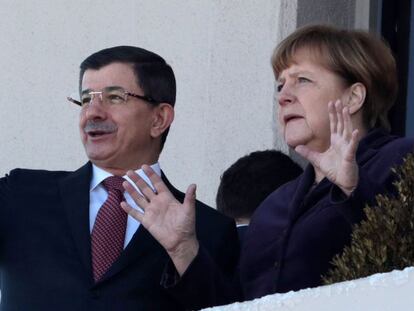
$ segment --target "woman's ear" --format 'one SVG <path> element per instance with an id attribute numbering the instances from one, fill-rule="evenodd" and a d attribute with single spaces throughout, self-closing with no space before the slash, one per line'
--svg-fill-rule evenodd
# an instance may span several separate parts
<path id="1" fill-rule="evenodd" d="M 362 107 L 365 101 L 366 93 L 366 89 L 365 87 L 362 83 L 358 82 L 353 84 L 349 87 L 348 92 L 349 97 L 347 102 L 345 102 L 345 104 L 349 109 L 350 114 L 352 115 L 359 111 Z"/>
<path id="2" fill-rule="evenodd" d="M 154 107 L 154 117 L 151 130 L 151 136 L 154 138 L 160 137 L 169 127 L 173 121 L 174 119 L 174 110 L 173 106 L 167 103 L 162 103 Z"/>

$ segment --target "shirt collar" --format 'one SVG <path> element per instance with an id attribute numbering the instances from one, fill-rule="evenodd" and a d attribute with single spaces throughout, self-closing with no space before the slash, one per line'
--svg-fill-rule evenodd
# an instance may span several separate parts
<path id="1" fill-rule="evenodd" d="M 90 185 L 90 191 L 92 191 L 101 184 L 101 182 L 107 178 L 108 177 L 112 176 L 114 175 L 93 164 L 92 165 L 92 177 Z M 146 183 L 151 185 L 151 183 L 149 179 L 143 171 L 142 169 L 139 169 L 135 171 Z M 161 169 L 159 164 L 158 162 L 156 163 L 151 165 L 151 167 L 158 176 L 161 176 Z M 128 176 L 125 175 L 122 177 L 132 183 Z"/>
<path id="2" fill-rule="evenodd" d="M 248 222 L 247 224 L 236 224 L 237 229 L 238 228 L 241 227 L 245 227 L 249 226 Z"/>

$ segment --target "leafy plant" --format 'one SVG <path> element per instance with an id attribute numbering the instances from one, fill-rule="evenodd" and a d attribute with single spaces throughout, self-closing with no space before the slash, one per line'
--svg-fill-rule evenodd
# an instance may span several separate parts
<path id="1" fill-rule="evenodd" d="M 335 256 L 332 262 L 334 267 L 323 278 L 325 284 L 329 284 L 368 276 L 375 273 L 389 272 L 395 269 L 402 269 L 408 266 L 414 266 L 414 154 L 409 154 L 401 166 L 392 170 L 398 175 L 397 180 L 394 184 L 397 190 L 397 196 L 389 196 L 379 195 L 376 197 L 378 205 L 373 207 L 367 206 L 364 210 L 367 219 L 354 226 L 350 245 L 344 248 L 343 253 Z"/>

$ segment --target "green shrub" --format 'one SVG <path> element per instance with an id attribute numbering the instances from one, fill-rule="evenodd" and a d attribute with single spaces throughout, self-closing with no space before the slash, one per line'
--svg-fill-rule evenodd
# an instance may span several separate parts
<path id="1" fill-rule="evenodd" d="M 398 192 L 395 197 L 380 195 L 376 196 L 377 206 L 364 208 L 366 219 L 359 224 L 355 225 L 353 230 L 351 244 L 343 249 L 343 253 L 335 256 L 332 262 L 334 267 L 323 278 L 325 284 L 329 284 L 368 276 L 375 273 L 389 272 L 395 269 L 402 269 L 408 266 L 414 266 L 414 154 L 409 154 L 401 166 L 392 170 L 398 175 L 397 180 L 394 184 Z"/>

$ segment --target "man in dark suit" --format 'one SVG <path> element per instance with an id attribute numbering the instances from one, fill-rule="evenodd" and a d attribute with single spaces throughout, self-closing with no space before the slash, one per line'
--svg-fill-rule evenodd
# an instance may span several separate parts
<path id="1" fill-rule="evenodd" d="M 140 48 L 122 46 L 103 50 L 89 56 L 80 66 L 80 100 L 68 98 L 81 107 L 79 124 L 81 139 L 90 162 L 74 172 L 16 169 L 0 180 L 0 248 L 2 292 L 1 310 L 182 310 L 194 308 L 192 303 L 174 298 L 159 284 L 168 258 L 167 252 L 140 223 L 128 216 L 120 207 L 120 202 L 125 201 L 139 209 L 129 195 L 120 188 L 128 170 L 134 171 L 145 179 L 145 173 L 139 168 L 147 163 L 162 179 L 178 201 L 184 201 L 184 195 L 170 184 L 160 169 L 158 159 L 173 119 L 176 90 L 175 79 L 172 69 L 160 56 Z M 238 258 L 237 234 L 233 222 L 197 200 L 196 207 L 197 239 L 226 274 L 232 274 Z"/>

